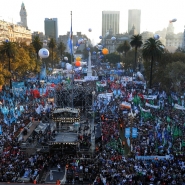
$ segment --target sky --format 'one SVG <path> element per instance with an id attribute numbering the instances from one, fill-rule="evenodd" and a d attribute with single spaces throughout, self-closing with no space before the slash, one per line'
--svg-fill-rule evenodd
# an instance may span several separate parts
<path id="1" fill-rule="evenodd" d="M 99 41 L 99 36 L 101 36 L 102 22 L 102 11 L 120 11 L 120 33 L 125 33 L 128 28 L 128 9 L 141 9 L 141 32 L 145 31 L 149 31 L 153 32 L 167 28 L 170 19 L 176 18 L 177 22 L 174 23 L 175 33 L 184 32 L 185 18 L 184 8 L 185 6 L 185 0 L 51 0 L 53 1 L 47 0 L 0 0 L 0 20 L 4 20 L 12 23 L 20 22 L 20 16 L 19 14 L 22 2 L 24 3 L 28 14 L 27 19 L 28 28 L 33 32 L 35 31 L 39 31 L 44 33 L 44 18 L 58 18 L 58 31 L 59 35 L 65 35 L 70 29 L 70 11 L 72 11 L 72 25 L 73 33 L 80 32 L 87 35 L 90 39 L 95 41 L 97 44 Z M 93 32 L 88 32 L 89 28 L 91 28 Z"/>

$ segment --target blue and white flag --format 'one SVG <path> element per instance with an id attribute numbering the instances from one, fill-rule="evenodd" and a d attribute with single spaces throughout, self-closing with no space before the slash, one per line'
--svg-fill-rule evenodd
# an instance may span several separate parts
<path id="1" fill-rule="evenodd" d="M 72 11 L 71 13 L 71 23 L 70 36 L 68 40 L 68 44 L 69 50 L 72 56 L 73 54 L 73 38 L 72 25 Z"/>

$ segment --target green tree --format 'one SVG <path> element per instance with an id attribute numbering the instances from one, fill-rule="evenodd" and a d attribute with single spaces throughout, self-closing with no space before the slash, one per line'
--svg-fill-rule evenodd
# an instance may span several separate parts
<path id="1" fill-rule="evenodd" d="M 137 52 L 138 48 L 140 48 L 141 47 L 143 43 L 142 41 L 142 37 L 139 33 L 138 35 L 133 35 L 131 38 L 131 40 L 130 45 L 135 48 L 135 58 L 134 67 L 134 71 L 136 71 L 137 63 Z"/>
<path id="2" fill-rule="evenodd" d="M 0 51 L 2 55 L 8 58 L 8 68 L 10 75 L 10 82 L 9 80 L 10 84 L 10 89 L 12 89 L 12 83 L 11 68 L 11 61 L 15 56 L 17 48 L 16 50 L 16 44 L 13 42 L 7 41 L 9 42 L 3 42 L 2 46 L 0 47 Z"/>
<path id="3" fill-rule="evenodd" d="M 177 61 L 179 62 L 174 62 L 167 64 L 167 65 L 164 72 L 165 74 L 165 76 L 167 79 L 168 77 L 171 82 L 171 84 L 174 90 L 178 92 L 182 92 L 182 84 L 185 83 L 185 72 L 184 74 L 185 68 L 185 62 L 183 62 Z"/>
<path id="4" fill-rule="evenodd" d="M 52 70 L 54 67 L 54 59 L 53 61 L 54 57 L 54 50 L 55 50 L 57 46 L 56 41 L 52 38 L 51 38 L 49 43 L 48 46 L 51 50 L 52 58 Z"/>
<path id="5" fill-rule="evenodd" d="M 160 40 L 156 40 L 152 38 L 149 38 L 145 43 L 143 46 L 142 55 L 144 60 L 149 61 L 149 59 L 151 63 L 150 70 L 150 75 L 149 88 L 153 87 L 152 86 L 152 75 L 153 65 L 154 59 L 155 61 L 159 59 L 160 59 L 162 55 L 164 52 L 163 46 L 164 47 Z"/>
<path id="6" fill-rule="evenodd" d="M 39 54 L 38 53 L 40 49 L 41 49 L 43 44 L 40 40 L 39 36 L 35 36 L 33 39 L 32 43 L 31 43 L 33 46 L 35 50 L 37 58 L 36 67 L 36 72 L 37 70 L 39 59 Z"/>
<path id="7" fill-rule="evenodd" d="M 60 57 L 62 57 L 66 49 L 66 45 L 62 42 L 60 42 L 57 46 L 58 51 L 60 55 Z"/>
<path id="8" fill-rule="evenodd" d="M 124 51 L 125 56 L 125 58 L 128 51 L 129 51 L 131 47 L 128 41 L 124 41 L 124 43 L 120 44 L 117 49 L 117 50 L 119 53 L 123 53 Z"/>
<path id="9" fill-rule="evenodd" d="M 109 53 L 111 54 L 107 54 L 106 57 L 106 58 L 110 64 L 116 65 L 119 61 L 120 63 L 120 55 L 116 53 Z"/>

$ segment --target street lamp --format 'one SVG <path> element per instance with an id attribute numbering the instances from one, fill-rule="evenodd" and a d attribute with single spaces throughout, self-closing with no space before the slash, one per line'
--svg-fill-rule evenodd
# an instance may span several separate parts
<path id="1" fill-rule="evenodd" d="M 94 106 L 94 101 L 95 91 L 93 91 L 92 94 L 92 117 L 91 132 L 91 149 L 92 155 L 94 153 L 95 149 L 95 136 L 94 121 L 94 113 L 95 115 Z"/>

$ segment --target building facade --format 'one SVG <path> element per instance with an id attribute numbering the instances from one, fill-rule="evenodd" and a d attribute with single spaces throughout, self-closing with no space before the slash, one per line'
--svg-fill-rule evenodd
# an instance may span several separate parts
<path id="1" fill-rule="evenodd" d="M 108 30 L 112 29 L 114 35 L 119 34 L 119 30 L 120 16 L 120 12 L 118 11 L 102 11 L 102 37 L 106 37 L 105 36 L 108 31 Z"/>
<path id="2" fill-rule="evenodd" d="M 57 18 L 52 18 L 48 19 L 50 18 L 45 18 L 44 24 L 45 28 L 45 33 L 46 37 L 55 39 L 56 41 L 57 43 L 58 41 L 58 22 Z"/>
<path id="3" fill-rule="evenodd" d="M 182 49 L 185 50 L 185 27 L 184 27 L 183 40 L 183 45 Z"/>
<path id="4" fill-rule="evenodd" d="M 170 52 L 175 52 L 178 48 L 182 48 L 183 46 L 183 38 L 184 34 L 183 33 L 179 33 L 175 34 L 174 32 L 174 28 L 173 23 L 169 23 L 169 26 L 168 24 L 165 40 L 166 38 L 166 49 Z"/>
<path id="5" fill-rule="evenodd" d="M 29 30 L 25 27 L 24 26 L 10 23 L 0 20 L 0 44 L 2 44 L 2 42 L 8 40 L 12 42 L 25 42 L 28 46 L 32 41 L 31 31 Z"/>
<path id="6" fill-rule="evenodd" d="M 146 41 L 146 40 L 152 37 L 153 39 L 153 32 L 145 31 L 141 33 L 143 45 Z"/>
<path id="7" fill-rule="evenodd" d="M 23 27 L 28 28 L 27 23 L 27 13 L 24 3 L 22 3 L 20 12 L 21 24 Z"/>
<path id="8" fill-rule="evenodd" d="M 127 33 L 118 34 L 114 35 L 111 29 L 107 32 L 110 34 L 106 35 L 107 36 L 102 39 L 102 43 L 109 51 L 109 53 L 113 53 L 116 52 L 118 46 L 126 41 L 130 42 L 130 40 L 131 36 Z M 115 41 L 111 41 L 113 40 L 110 38 L 115 37 L 116 39 Z"/>
<path id="9" fill-rule="evenodd" d="M 132 9 L 128 11 L 128 34 L 132 29 L 134 25 L 135 27 L 135 28 L 138 34 L 140 34 L 140 30 L 141 18 L 141 10 L 136 9 Z"/>

